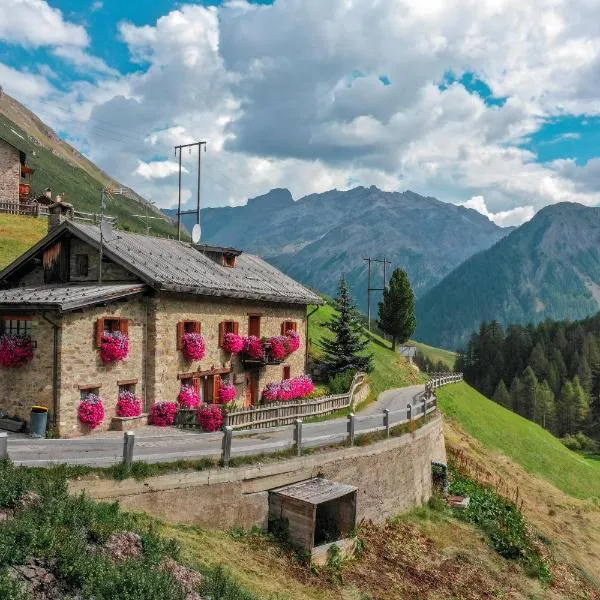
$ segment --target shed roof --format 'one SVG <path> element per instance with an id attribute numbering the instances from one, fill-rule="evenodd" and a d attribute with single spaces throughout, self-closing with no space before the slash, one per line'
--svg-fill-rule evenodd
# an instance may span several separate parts
<path id="1" fill-rule="evenodd" d="M 322 478 L 315 478 L 304 481 L 272 490 L 272 492 L 284 497 L 292 498 L 312 505 L 318 505 L 347 495 L 357 491 L 356 487 Z"/>
<path id="2" fill-rule="evenodd" d="M 70 310 L 141 293 L 147 288 L 145 284 L 131 284 L 105 285 L 89 285 L 81 284 L 77 285 L 59 286 L 51 285 L 31 287 L 19 287 L 0 291 L 0 308 L 14 309 L 40 309 L 47 308 L 63 310 Z"/>

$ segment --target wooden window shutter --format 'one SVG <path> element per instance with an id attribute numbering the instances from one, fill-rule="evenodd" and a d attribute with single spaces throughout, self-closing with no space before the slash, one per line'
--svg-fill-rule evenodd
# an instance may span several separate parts
<path id="1" fill-rule="evenodd" d="M 127 319 L 120 319 L 119 326 L 121 333 L 128 336 L 129 334 L 129 328 L 128 330 L 129 320 Z"/>
<path id="2" fill-rule="evenodd" d="M 285 320 L 281 325 L 281 335 L 285 335 L 287 329 L 286 327 L 287 323 Z"/>
<path id="3" fill-rule="evenodd" d="M 233 333 L 237 335 L 239 334 L 239 323 L 237 322 L 233 322 Z"/>
<path id="4" fill-rule="evenodd" d="M 177 349 L 182 351 L 183 347 L 184 340 L 185 326 L 185 322 L 178 322 L 177 327 Z"/>
<path id="5" fill-rule="evenodd" d="M 101 318 L 96 321 L 96 338 L 95 342 L 97 347 L 100 347 L 102 343 L 102 336 L 104 332 L 104 318 Z"/>
<path id="6" fill-rule="evenodd" d="M 219 325 L 219 346 L 222 346 L 224 342 L 225 331 L 225 327 L 226 323 L 224 322 L 220 322 Z"/>
<path id="7" fill-rule="evenodd" d="M 213 382 L 213 403 L 217 403 L 219 399 L 220 390 L 221 384 L 221 379 L 220 375 L 214 375 Z"/>
<path id="8" fill-rule="evenodd" d="M 194 329 L 194 333 L 200 334 L 201 332 L 201 322 L 196 322 L 195 321 L 193 331 Z"/>
<path id="9" fill-rule="evenodd" d="M 201 379 L 198 377 L 194 377 L 192 380 L 193 387 L 196 392 L 200 397 L 201 395 L 201 388 L 200 390 L 201 383 Z"/>
<path id="10" fill-rule="evenodd" d="M 290 379 L 291 377 L 291 368 L 289 365 L 285 365 L 283 368 L 283 380 Z"/>

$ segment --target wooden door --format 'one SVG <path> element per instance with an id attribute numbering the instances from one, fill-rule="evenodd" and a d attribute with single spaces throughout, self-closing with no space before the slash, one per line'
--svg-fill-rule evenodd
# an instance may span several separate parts
<path id="1" fill-rule="evenodd" d="M 246 372 L 245 381 L 245 398 L 244 407 L 253 406 L 257 404 L 258 387 L 258 377 L 256 373 L 252 371 L 248 371 L 250 372 Z"/>

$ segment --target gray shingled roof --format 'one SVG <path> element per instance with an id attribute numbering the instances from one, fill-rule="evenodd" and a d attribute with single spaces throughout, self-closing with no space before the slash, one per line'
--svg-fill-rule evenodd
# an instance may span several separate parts
<path id="1" fill-rule="evenodd" d="M 104 251 L 106 255 L 135 273 L 144 281 L 156 289 L 214 296 L 221 296 L 298 304 L 324 304 L 320 297 L 257 256 L 244 253 L 237 256 L 235 268 L 222 266 L 203 253 L 203 247 L 186 242 L 114 230 L 112 239 L 104 242 Z M 98 227 L 69 221 L 67 227 L 80 237 L 86 238 L 95 245 L 100 245 L 100 231 Z"/>
<path id="2" fill-rule="evenodd" d="M 31 309 L 56 308 L 63 310 L 72 310 L 80 307 L 142 293 L 147 288 L 145 284 L 130 284 L 87 285 L 83 284 L 73 285 L 22 287 L 4 290 L 0 290 L 0 306 L 20 308 L 26 307 Z"/>

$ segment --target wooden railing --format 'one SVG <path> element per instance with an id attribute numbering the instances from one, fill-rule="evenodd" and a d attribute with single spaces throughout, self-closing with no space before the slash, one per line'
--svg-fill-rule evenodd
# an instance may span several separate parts
<path id="1" fill-rule="evenodd" d="M 31 216 L 35 217 L 48 216 L 48 211 L 47 207 L 36 202 L 22 202 L 18 203 L 14 202 L 0 202 L 0 213 Z"/>
<path id="2" fill-rule="evenodd" d="M 89 222 L 95 224 L 99 224 L 102 219 L 113 224 L 117 224 L 117 217 L 115 216 L 97 213 L 90 213 L 78 211 L 74 211 L 74 219 L 81 221 Z"/>

